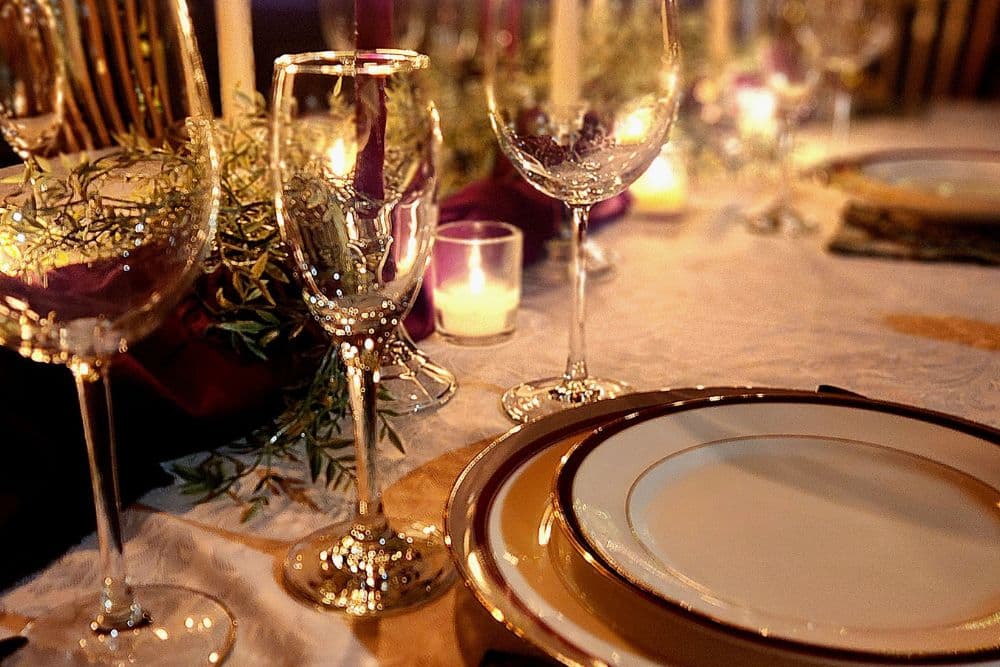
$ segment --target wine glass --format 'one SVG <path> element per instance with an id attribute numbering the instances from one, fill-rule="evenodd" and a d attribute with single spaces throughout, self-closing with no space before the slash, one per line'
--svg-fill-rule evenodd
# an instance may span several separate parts
<path id="1" fill-rule="evenodd" d="M 50 4 L 36 0 L 0 0 L 0 133 L 22 159 L 31 161 L 34 155 L 45 155 L 56 143 L 63 116 L 65 73 L 57 25 Z"/>
<path id="2" fill-rule="evenodd" d="M 283 567 L 284 581 L 294 596 L 322 607 L 354 616 L 371 617 L 418 604 L 443 591 L 454 576 L 440 533 L 434 526 L 400 524 L 385 517 L 376 467 L 376 405 L 380 376 L 380 358 L 411 301 L 428 262 L 434 222 L 430 216 L 410 215 L 410 204 L 435 198 L 437 154 L 440 142 L 437 113 L 424 88 L 428 59 L 413 52 L 383 49 L 370 51 L 338 51 L 284 56 L 276 60 L 273 88 L 272 167 L 277 215 L 282 234 L 292 250 L 303 287 L 303 293 L 317 320 L 336 342 L 345 365 L 354 424 L 357 473 L 356 516 L 308 535 L 290 549 Z"/>
<path id="3" fill-rule="evenodd" d="M 822 70 L 818 43 L 801 27 L 804 18 L 797 2 L 790 0 L 764 0 L 748 6 L 740 29 L 746 46 L 730 63 L 724 76 L 730 112 L 736 119 L 744 146 L 754 146 L 763 136 L 765 144 L 775 145 L 780 173 L 775 197 L 762 209 L 745 215 L 750 231 L 762 233 L 784 232 L 793 236 L 816 232 L 816 225 L 796 208 L 793 201 L 795 175 L 791 159 L 797 127 L 813 108 Z"/>
<path id="4" fill-rule="evenodd" d="M 568 0 L 499 0 L 493 4 L 486 50 L 486 88 L 490 120 L 503 152 L 533 187 L 566 203 L 572 214 L 572 310 L 568 360 L 563 376 L 522 383 L 503 394 L 502 403 L 511 419 L 524 422 L 567 408 L 616 396 L 630 389 L 623 381 L 590 377 L 585 358 L 585 246 L 589 212 L 593 204 L 619 194 L 638 178 L 658 155 L 675 118 L 680 88 L 680 53 L 674 0 L 638 0 L 631 2 Z"/>
<path id="5" fill-rule="evenodd" d="M 836 78 L 832 139 L 837 144 L 845 144 L 849 136 L 852 102 L 852 89 L 857 85 L 861 72 L 888 48 L 895 37 L 896 4 L 891 0 L 805 0 L 802 4 L 804 15 L 801 27 L 807 37 L 816 41 L 821 54 L 824 68 Z"/>
<path id="6" fill-rule="evenodd" d="M 116 355 L 153 330 L 189 288 L 211 243 L 219 202 L 219 161 L 214 142 L 212 114 L 203 73 L 185 4 L 176 0 L 143 3 L 135 19 L 159 30 L 146 55 L 137 52 L 134 67 L 148 66 L 145 57 L 163 58 L 154 78 L 157 95 L 170 95 L 170 99 L 147 98 L 148 105 L 171 110 L 160 119 L 171 142 L 123 138 L 123 144 L 95 154 L 64 154 L 37 172 L 31 189 L 15 186 L 0 191 L 0 342 L 35 361 L 67 365 L 76 380 L 96 510 L 101 582 L 99 593 L 36 619 L 24 629 L 30 643 L 11 659 L 18 664 L 90 663 L 137 664 L 211 664 L 223 660 L 232 644 L 235 625 L 226 608 L 214 598 L 176 585 L 132 585 L 126 573 L 108 374 Z M 38 57 L 58 57 L 61 49 Z"/>
<path id="7" fill-rule="evenodd" d="M 403 323 L 404 314 L 392 340 L 387 345 L 382 359 L 381 378 L 383 393 L 381 403 L 383 408 L 395 414 L 407 414 L 438 407 L 448 402 L 457 389 L 457 380 L 452 372 L 432 359 L 416 345 Z M 418 50 L 431 36 L 428 26 L 436 11 L 443 11 L 426 0 L 392 0 L 368 9 L 367 19 L 370 23 L 389 16 L 389 28 L 368 37 L 386 39 L 391 43 L 376 44 L 381 47 L 400 47 L 410 50 Z M 355 11 L 360 5 L 353 0 L 321 0 L 318 5 L 324 37 L 327 46 L 335 50 L 354 49 L 359 36 Z M 416 201 L 411 208 L 414 215 L 437 215 L 436 205 L 427 207 Z"/>

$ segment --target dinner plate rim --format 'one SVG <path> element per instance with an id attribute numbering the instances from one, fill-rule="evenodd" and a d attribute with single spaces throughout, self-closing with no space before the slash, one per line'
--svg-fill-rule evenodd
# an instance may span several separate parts
<path id="1" fill-rule="evenodd" d="M 864 151 L 853 154 L 832 158 L 828 163 L 828 167 L 852 167 L 880 162 L 892 162 L 912 160 L 944 161 L 948 160 L 967 161 L 981 161 L 1000 162 L 1000 149 L 969 146 L 961 147 L 914 147 L 882 148 Z"/>
<path id="2" fill-rule="evenodd" d="M 531 619 L 545 635 L 548 641 L 543 641 L 530 630 L 517 623 L 481 588 L 470 574 L 457 535 L 455 516 L 461 513 L 456 503 L 465 488 L 467 479 L 474 474 L 481 465 L 516 438 L 525 438 L 524 442 L 499 461 L 487 478 L 487 486 L 469 493 L 475 504 L 468 527 L 477 538 L 478 543 L 485 545 L 485 518 L 489 515 L 499 490 L 507 479 L 532 458 L 565 437 L 641 409 L 656 406 L 684 390 L 663 390 L 629 394 L 616 398 L 559 412 L 525 424 L 518 424 L 493 440 L 466 465 L 455 481 L 446 503 L 443 519 L 445 543 L 460 576 L 479 604 L 496 620 L 517 636 L 529 642 L 553 658 L 568 664 L 589 661 L 593 664 L 604 664 L 601 657 L 565 637 L 548 623 L 536 617 L 505 580 L 492 558 L 482 559 L 491 583 L 500 590 L 505 603 Z M 486 498 L 485 507 L 479 502 Z"/>
<path id="3" fill-rule="evenodd" d="M 813 173 L 820 177 L 824 183 L 840 188 L 863 201 L 894 209 L 930 213 L 929 223 L 961 221 L 965 223 L 993 225 L 998 223 L 1000 215 L 994 208 L 1000 200 L 1000 196 L 988 197 L 975 197 L 968 201 L 953 200 L 916 188 L 907 188 L 865 173 L 862 168 L 874 165 L 908 161 L 945 162 L 984 162 L 1000 164 L 1000 150 L 990 148 L 968 147 L 908 147 L 877 149 L 833 158 L 818 166 Z M 917 193 L 931 202 L 915 203 L 910 201 L 886 203 L 878 200 L 872 201 L 872 193 L 859 189 L 858 184 L 840 180 L 849 174 L 854 174 L 865 182 L 879 185 L 887 189 Z"/>
<path id="4" fill-rule="evenodd" d="M 881 148 L 833 158 L 827 161 L 820 167 L 821 171 L 832 175 L 844 170 L 856 170 L 860 168 L 878 164 L 911 161 L 942 162 L 983 162 L 1000 163 L 1000 149 L 969 147 L 907 147 L 905 148 Z"/>
<path id="5" fill-rule="evenodd" d="M 885 651 L 831 646 L 770 634 L 766 636 L 711 614 L 667 598 L 622 572 L 588 543 L 572 508 L 571 482 L 577 469 L 589 452 L 616 434 L 634 426 L 668 415 L 721 406 L 796 403 L 863 409 L 909 418 L 955 430 L 982 439 L 1000 448 L 1000 429 L 952 415 L 914 406 L 859 396 L 822 393 L 791 393 L 780 390 L 766 391 L 710 397 L 639 409 L 598 427 L 570 450 L 560 463 L 553 484 L 552 500 L 556 514 L 570 545 L 601 574 L 623 583 L 646 600 L 662 608 L 683 613 L 702 622 L 753 640 L 763 640 L 770 644 L 812 654 L 852 660 L 885 660 L 931 664 L 959 659 L 986 660 L 1000 658 L 1000 640 L 991 645 L 959 651 Z"/>

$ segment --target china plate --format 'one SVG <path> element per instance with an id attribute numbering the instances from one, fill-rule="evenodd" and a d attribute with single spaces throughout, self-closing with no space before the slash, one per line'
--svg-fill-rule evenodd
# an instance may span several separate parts
<path id="1" fill-rule="evenodd" d="M 556 504 L 581 552 L 649 597 L 736 629 L 781 641 L 870 656 L 956 657 L 998 650 L 1000 641 L 1000 431 L 908 407 L 848 397 L 770 395 L 761 397 L 736 397 L 644 411 L 597 430 L 566 457 L 558 475 Z"/>
<path id="2" fill-rule="evenodd" d="M 551 656 L 569 665 L 637 665 L 672 664 L 704 667 L 735 664 L 744 667 L 789 667 L 801 665 L 853 665 L 871 662 L 849 657 L 846 661 L 827 651 L 783 645 L 738 632 L 650 600 L 582 557 L 554 520 L 550 498 L 557 465 L 570 448 L 600 426 L 640 409 L 669 404 L 679 408 L 705 397 L 726 394 L 770 394 L 772 390 L 721 388 L 633 394 L 560 413 L 515 428 L 491 444 L 468 465 L 455 484 L 448 503 L 445 523 L 448 543 L 457 568 L 475 597 L 495 619 Z M 784 392 L 780 395 L 815 395 L 811 392 Z"/>
<path id="3" fill-rule="evenodd" d="M 879 152 L 838 161 L 822 170 L 829 182 L 840 187 L 868 203 L 891 209 L 907 210 L 926 216 L 925 222 L 1000 223 L 1000 151 L 973 149 L 909 149 Z"/>

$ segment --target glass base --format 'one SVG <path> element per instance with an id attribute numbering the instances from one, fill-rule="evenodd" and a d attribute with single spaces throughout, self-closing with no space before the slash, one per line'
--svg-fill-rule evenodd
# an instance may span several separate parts
<path id="1" fill-rule="evenodd" d="M 760 234 L 769 234 L 782 233 L 788 236 L 809 236 L 818 230 L 817 224 L 793 207 L 787 204 L 775 204 L 762 211 L 745 215 L 745 221 L 748 229 L 752 232 Z"/>
<path id="2" fill-rule="evenodd" d="M 291 547 L 286 557 L 283 568 L 285 587 L 297 598 L 325 609 L 356 617 L 377 617 L 408 609 L 431 600 L 445 591 L 455 579 L 455 573 L 439 530 L 433 526 L 414 524 L 403 527 L 387 528 L 376 534 L 368 533 L 352 519 L 326 527 L 309 535 Z"/>
<path id="3" fill-rule="evenodd" d="M 567 381 L 562 376 L 523 383 L 506 391 L 501 399 L 502 406 L 509 417 L 516 422 L 525 423 L 563 410 L 612 398 L 631 392 L 631 387 L 623 382 L 609 379 L 591 378 L 578 381 Z"/>
<path id="4" fill-rule="evenodd" d="M 404 329 L 399 329 L 396 337 L 387 347 L 381 361 L 380 386 L 389 397 L 380 400 L 380 407 L 398 414 L 409 414 L 440 407 L 449 401 L 457 389 L 457 382 L 453 373 L 431 359 L 415 345 Z"/>
<path id="5" fill-rule="evenodd" d="M 23 633 L 29 640 L 27 645 L 4 661 L 4 665 L 66 665 L 92 664 L 103 665 L 220 665 L 234 644 L 236 624 L 229 612 L 221 602 L 205 594 L 182 587 L 164 585 L 134 586 L 136 597 L 150 614 L 150 622 L 136 629 L 100 634 L 93 632 L 91 626 L 98 608 L 98 596 L 94 595 L 62 608 L 29 624 Z"/>

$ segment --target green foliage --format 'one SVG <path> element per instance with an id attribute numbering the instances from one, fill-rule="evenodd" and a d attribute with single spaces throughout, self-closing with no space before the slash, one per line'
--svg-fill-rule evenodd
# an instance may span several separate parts
<path id="1" fill-rule="evenodd" d="M 209 452 L 196 465 L 175 465 L 171 468 L 181 481 L 183 493 L 193 496 L 196 502 L 207 502 L 225 495 L 244 506 L 243 521 L 260 511 L 275 493 L 309 504 L 301 481 L 280 475 L 278 462 L 306 462 L 312 482 L 323 480 L 330 488 L 347 489 L 354 480 L 354 440 L 341 432 L 349 410 L 344 371 L 335 350 L 316 326 L 297 285 L 291 255 L 281 238 L 275 214 L 268 164 L 267 120 L 262 97 L 245 100 L 246 113 L 231 123 L 216 124 L 221 163 L 221 199 L 216 235 L 196 292 L 214 321 L 209 331 L 238 352 L 267 363 L 277 351 L 296 355 L 297 365 L 308 367 L 310 360 L 319 367 L 311 378 L 283 388 L 284 410 L 240 440 Z M 5 261 L 16 261 L 40 275 L 53 268 L 129 248 L 168 226 L 155 224 L 163 216 L 184 215 L 199 201 L 191 194 L 199 182 L 196 151 L 152 146 L 141 135 L 118 136 L 119 151 L 53 165 L 43 159 L 31 160 L 16 181 L 32 187 L 21 188 L 17 200 L 5 200 L 0 212 L 4 219 L 0 242 L 7 250 Z M 126 201 L 107 196 L 106 183 L 127 173 L 148 172 L 154 165 L 156 176 L 139 178 Z M 388 420 L 389 413 L 381 412 L 381 436 L 402 452 L 402 442 Z M 100 249 L 73 254 L 84 243 L 98 244 Z M 244 479 L 257 479 L 252 485 L 239 484 Z"/>
<path id="2" fill-rule="evenodd" d="M 265 361 L 274 348 L 299 340 L 310 327 L 313 319 L 296 284 L 290 253 L 281 239 L 274 208 L 271 183 L 267 167 L 267 120 L 261 96 L 246 101 L 247 112 L 230 124 L 220 124 L 223 199 L 220 209 L 217 237 L 205 271 L 221 280 L 205 302 L 215 318 L 214 329 L 224 335 L 234 347 Z M 276 418 L 260 426 L 245 438 L 212 451 L 194 466 L 174 465 L 171 470 L 181 479 L 182 491 L 203 503 L 226 495 L 244 506 L 243 522 L 255 516 L 276 493 L 309 504 L 300 482 L 281 475 L 278 462 L 306 463 L 312 482 L 323 481 L 330 488 L 345 490 L 352 486 L 355 473 L 352 428 L 344 423 L 350 412 L 344 369 L 334 346 L 317 345 L 300 340 L 299 354 L 319 364 L 311 379 L 283 388 L 285 408 Z M 380 411 L 380 436 L 402 452 L 403 444 L 387 418 L 395 415 Z M 258 479 L 243 495 L 241 479 Z"/>
<path id="3" fill-rule="evenodd" d="M 235 348 L 242 349 L 263 360 L 268 359 L 268 351 L 271 347 L 297 339 L 309 325 L 311 317 L 296 285 L 294 271 L 287 247 L 283 244 L 275 215 L 267 153 L 267 120 L 261 96 L 245 100 L 246 113 L 231 123 L 217 123 L 217 130 L 221 159 L 221 199 L 216 239 L 205 267 L 206 273 L 219 277 L 213 293 L 206 295 L 205 303 L 216 320 L 214 329 L 225 334 Z"/>

